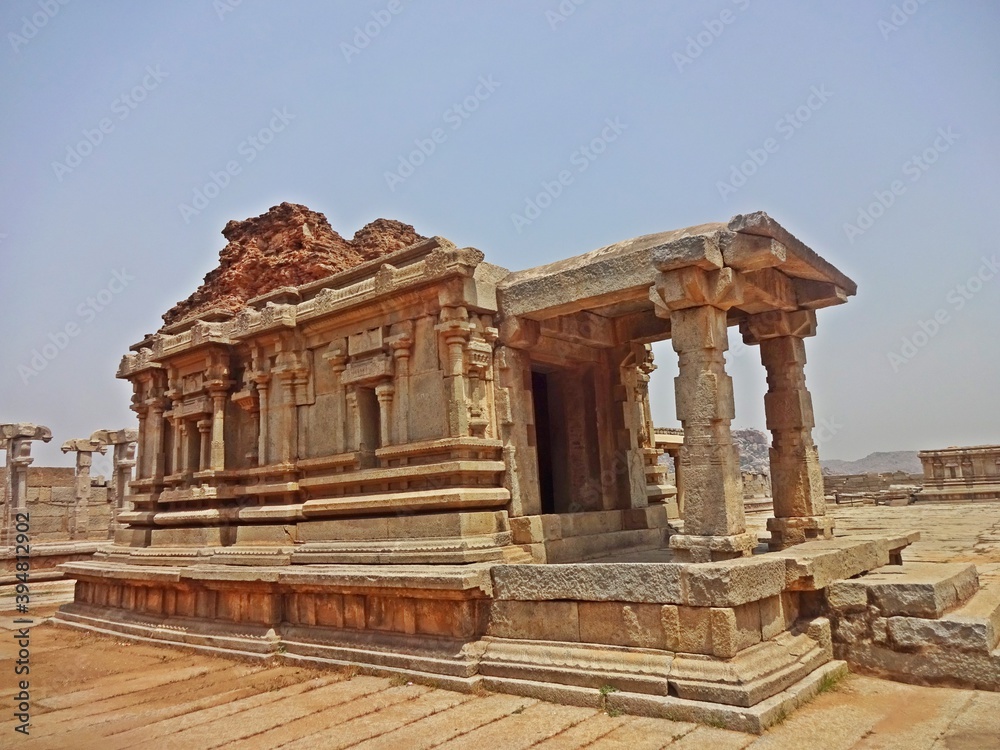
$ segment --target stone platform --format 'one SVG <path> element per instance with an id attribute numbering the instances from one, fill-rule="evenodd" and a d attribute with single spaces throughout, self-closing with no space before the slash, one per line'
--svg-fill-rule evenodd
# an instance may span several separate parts
<path id="1" fill-rule="evenodd" d="M 992 750 L 1000 740 L 996 719 L 1000 707 L 1000 693 L 913 686 L 853 674 L 835 683 L 760 737 L 696 723 L 618 714 L 618 710 L 555 704 L 531 698 L 486 692 L 458 693 L 410 680 L 360 675 L 353 669 L 320 669 L 281 656 L 249 662 L 43 624 L 32 627 L 32 734 L 16 743 L 25 749 L 183 747 L 188 750 L 302 748 L 377 750 L 481 750 L 484 746 L 516 750 L 654 750 L 669 749 L 761 750 L 815 746 L 818 731 L 825 750 L 878 748 Z M 10 636 L 11 620 L 0 613 L 0 659 L 13 659 L 18 645 Z M 52 611 L 39 607 L 33 614 L 42 618 Z"/>
<path id="2" fill-rule="evenodd" d="M 743 731 L 761 732 L 847 668 L 834 658 L 831 624 L 822 607 L 822 591 L 835 582 L 887 566 L 916 535 L 904 534 L 891 537 L 858 536 L 808 542 L 780 552 L 708 563 L 624 563 L 412 565 L 223 565 L 211 563 L 163 566 L 117 562 L 113 553 L 103 560 L 65 564 L 64 570 L 78 581 L 75 600 L 56 615 L 57 622 L 81 628 L 262 658 L 278 655 L 307 662 L 360 665 L 370 673 L 403 675 L 464 691 L 487 689 L 584 706 L 616 705 L 620 711 L 720 724 Z"/>

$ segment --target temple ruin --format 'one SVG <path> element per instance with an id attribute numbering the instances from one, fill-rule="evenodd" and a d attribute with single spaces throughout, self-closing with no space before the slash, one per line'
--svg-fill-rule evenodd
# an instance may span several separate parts
<path id="1" fill-rule="evenodd" d="M 243 288 L 213 307 L 213 288 L 248 276 L 234 271 L 243 252 L 275 269 L 282 237 L 342 248 L 318 214 L 285 203 L 259 218 L 227 226 L 226 274 L 217 274 L 124 357 L 117 375 L 131 382 L 139 423 L 135 481 L 117 509 L 114 542 L 90 560 L 62 566 L 77 581 L 76 600 L 57 615 L 65 624 L 248 654 L 361 666 L 461 690 L 488 689 L 761 731 L 845 669 L 852 647 L 840 616 L 865 595 L 864 575 L 895 562 L 917 534 L 836 536 L 825 505 L 805 374 L 806 339 L 816 334 L 817 311 L 855 295 L 856 284 L 763 213 L 630 239 L 558 262 L 514 272 L 486 262 L 483 252 L 395 224 L 372 256 L 289 285 L 282 270 L 263 288 Z M 774 514 L 764 543 L 746 528 L 740 468 L 730 429 L 735 407 L 725 357 L 732 328 L 758 350 L 767 375 L 766 411 Z M 669 339 L 679 361 L 674 397 L 681 435 L 656 434 L 650 414 L 651 342 Z M 975 570 L 958 572 L 966 599 L 976 591 Z M 675 483 L 657 458 L 665 451 L 677 457 Z M 845 578 L 853 581 L 830 603 L 825 592 Z"/>
<path id="2" fill-rule="evenodd" d="M 919 498 L 926 500 L 970 502 L 980 500 L 1000 500 L 1000 445 L 989 446 L 959 447 L 922 451 L 918 454 L 924 470 L 924 484 Z"/>
<path id="3" fill-rule="evenodd" d="M 30 452 L 31 441 L 49 442 L 53 437 L 48 427 L 26 423 L 0 425 L 4 441 L 0 446 L 6 453 L 6 465 L 0 468 L 3 490 L 0 494 L 0 505 L 3 509 L 2 542 L 0 546 L 0 584 L 16 582 L 15 567 L 17 556 L 12 541 L 16 524 L 11 522 L 20 514 L 27 514 L 31 555 L 31 580 L 35 582 L 61 579 L 64 573 L 57 567 L 62 563 L 90 559 L 102 544 L 112 540 L 117 526 L 117 513 L 126 508 L 126 489 L 131 480 L 137 434 L 135 429 L 98 430 L 88 438 L 65 441 L 62 446 L 63 453 L 76 452 L 75 467 L 35 467 Z M 103 454 L 108 446 L 113 446 L 112 478 L 107 482 L 103 476 L 91 476 L 93 453 Z"/>

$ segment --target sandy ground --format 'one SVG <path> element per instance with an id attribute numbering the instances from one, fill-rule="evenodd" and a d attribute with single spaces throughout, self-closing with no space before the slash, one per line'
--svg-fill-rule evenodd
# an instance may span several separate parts
<path id="1" fill-rule="evenodd" d="M 56 584 L 34 598 L 31 617 L 39 623 L 30 630 L 30 737 L 14 731 L 16 629 L 11 612 L 0 613 L 0 702 L 0 748 L 110 749 L 117 748 L 259 748 L 472 749 L 476 750 L 608 748 L 705 748 L 716 750 L 735 748 L 878 748 L 971 750 L 1000 748 L 1000 693 L 920 687 L 852 675 L 760 737 L 668 720 L 609 715 L 598 710 L 564 706 L 499 694 L 467 695 L 389 679 L 263 662 L 246 662 L 57 627 L 43 621 L 67 595 L 67 586 Z M 1000 503 L 973 505 L 835 509 L 839 531 L 886 528 L 922 528 L 925 537 L 903 555 L 908 560 L 966 560 L 977 563 L 984 575 L 1000 575 Z"/>

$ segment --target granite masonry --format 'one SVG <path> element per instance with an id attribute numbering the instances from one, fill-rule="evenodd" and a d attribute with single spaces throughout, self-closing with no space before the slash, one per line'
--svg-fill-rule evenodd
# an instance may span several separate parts
<path id="1" fill-rule="evenodd" d="M 834 658 L 834 636 L 846 632 L 837 618 L 861 601 L 853 588 L 827 602 L 830 585 L 895 564 L 916 533 L 833 536 L 812 432 L 815 420 L 804 374 L 806 339 L 816 334 L 817 310 L 847 301 L 856 284 L 763 213 L 631 239 L 555 263 L 515 272 L 488 263 L 480 250 L 418 235 L 397 222 L 367 258 L 288 285 L 288 273 L 258 274 L 259 284 L 236 272 L 248 258 L 278 266 L 284 237 L 306 256 L 312 241 L 339 246 L 321 215 L 285 203 L 262 216 L 227 226 L 222 269 L 124 357 L 117 376 L 131 382 L 139 423 L 135 478 L 117 513 L 114 542 L 87 561 L 62 566 L 77 581 L 75 599 L 56 618 L 67 625 L 264 657 L 341 664 L 464 690 L 487 689 L 642 714 L 691 719 L 759 732 L 844 672 L 847 664 Z M 732 438 L 733 392 L 725 361 L 731 327 L 758 349 L 765 372 L 773 513 L 764 542 L 747 530 L 739 462 Z M 681 435 L 655 432 L 650 414 L 651 342 L 669 339 L 678 358 L 675 399 Z M 968 572 L 946 572 L 961 577 L 960 600 L 977 592 Z M 664 451 L 676 457 L 675 484 L 658 458 Z M 217 308 L 211 301 L 223 275 L 230 290 Z M 920 571 L 921 592 L 934 590 L 934 572 Z M 944 603 L 915 614 L 927 618 L 947 610 Z"/>

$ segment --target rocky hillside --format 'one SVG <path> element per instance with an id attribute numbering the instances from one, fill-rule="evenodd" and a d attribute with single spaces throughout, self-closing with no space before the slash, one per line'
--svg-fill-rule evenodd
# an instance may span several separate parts
<path id="1" fill-rule="evenodd" d="M 874 452 L 863 458 L 852 461 L 836 460 L 821 460 L 820 463 L 824 473 L 839 475 L 850 474 L 883 473 L 901 471 L 913 474 L 922 474 L 922 467 L 916 451 L 891 451 L 889 452 Z"/>
<path id="2" fill-rule="evenodd" d="M 733 439 L 739 450 L 741 471 L 756 473 L 769 473 L 769 449 L 770 439 L 767 434 L 757 429 L 749 428 L 732 430 Z"/>
<path id="3" fill-rule="evenodd" d="M 203 284 L 188 298 L 180 302 L 162 316 L 166 325 L 212 309 L 237 312 L 251 299 L 281 287 L 305 284 L 379 257 L 424 239 L 412 226 L 393 220 L 377 219 L 357 231 L 352 240 L 346 240 L 333 230 L 325 216 L 304 206 L 285 202 L 272 208 L 262 215 L 242 221 L 229 221 L 222 233 L 229 242 L 220 252 L 219 265 L 205 276 Z"/>

